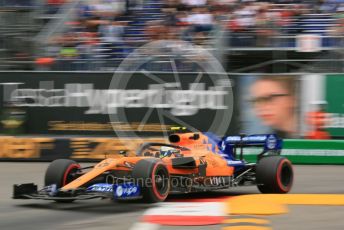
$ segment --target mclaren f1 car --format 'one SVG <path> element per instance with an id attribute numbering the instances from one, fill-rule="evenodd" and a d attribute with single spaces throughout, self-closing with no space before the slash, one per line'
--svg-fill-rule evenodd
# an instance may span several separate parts
<path id="1" fill-rule="evenodd" d="M 82 200 L 96 198 L 110 198 L 116 200 L 141 199 L 146 202 L 157 202 L 164 201 L 169 194 L 176 193 L 202 192 L 228 188 L 237 186 L 252 185 L 257 186 L 262 193 L 288 193 L 291 189 L 293 182 L 293 167 L 289 160 L 280 156 L 283 141 L 273 134 L 266 135 L 230 136 L 220 138 L 210 133 L 176 132 L 169 136 L 169 143 L 144 143 L 136 151 L 136 156 L 128 156 L 127 152 L 122 152 L 116 157 L 108 157 L 92 167 L 82 167 L 76 162 L 70 159 L 59 159 L 52 162 L 47 169 L 45 175 L 45 186 L 38 191 L 38 186 L 32 183 L 14 185 L 13 198 L 18 199 L 38 199 L 51 200 L 59 202 L 71 202 L 75 200 Z M 256 163 L 248 163 L 244 158 L 244 150 L 249 147 L 260 148 Z"/>

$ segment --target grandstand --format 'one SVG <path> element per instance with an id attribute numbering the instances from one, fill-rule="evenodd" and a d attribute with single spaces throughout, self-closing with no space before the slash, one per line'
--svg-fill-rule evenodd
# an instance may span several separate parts
<path id="1" fill-rule="evenodd" d="M 86 0 L 81 1 L 71 0 L 0 0 L 0 70 L 104 71 L 113 71 L 123 59 L 135 49 L 151 41 L 163 39 L 174 39 L 187 41 L 204 47 L 222 57 L 228 71 L 233 72 L 251 71 L 266 72 L 296 72 L 313 62 L 318 67 L 317 71 L 334 72 L 342 67 L 342 60 L 344 1 L 202 1 L 194 1 L 144 0 L 140 1 L 122 0 L 100 0 L 96 1 Z M 316 42 L 316 50 L 309 52 L 301 52 L 300 35 L 312 35 Z"/>

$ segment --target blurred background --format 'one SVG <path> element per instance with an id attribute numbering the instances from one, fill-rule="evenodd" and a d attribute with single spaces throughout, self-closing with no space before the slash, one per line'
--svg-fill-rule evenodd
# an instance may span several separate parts
<path id="1" fill-rule="evenodd" d="M 0 0 L 0 170 L 1 189 L 0 194 L 0 229 L 136 229 L 149 229 L 148 225 L 135 225 L 144 218 L 143 212 L 153 206 L 134 202 L 115 204 L 107 201 L 79 202 L 74 205 L 10 200 L 13 184 L 32 182 L 42 185 L 44 172 L 48 162 L 58 159 L 71 159 L 81 162 L 94 162 L 109 157 L 117 157 L 122 150 L 133 155 L 143 142 L 167 142 L 168 132 L 174 127 L 184 127 L 193 131 L 212 132 L 220 136 L 275 133 L 284 139 L 281 155 L 288 158 L 293 164 L 304 164 L 308 166 L 296 166 L 293 193 L 304 193 L 300 199 L 307 198 L 307 193 L 332 193 L 343 194 L 344 130 L 344 0 Z M 254 228 L 271 229 L 273 225 L 278 229 L 312 229 L 343 229 L 343 207 L 326 207 L 324 201 L 322 207 L 311 206 L 307 209 L 299 205 L 291 207 L 289 215 L 272 217 L 266 223 Z M 189 214 L 209 213 L 209 205 L 198 206 L 184 201 L 199 200 L 215 201 L 218 197 L 257 193 L 256 189 L 234 189 L 230 191 L 177 197 L 176 201 L 183 202 L 181 212 L 173 204 L 165 205 L 184 217 L 190 207 Z M 261 150 L 253 147 L 242 151 L 247 162 L 256 162 Z M 181 229 L 238 229 L 229 222 L 225 225 L 199 226 Z M 339 195 L 322 198 L 339 201 Z M 244 207 L 248 201 L 234 205 Z M 268 206 L 275 206 L 273 202 L 267 202 Z M 265 219 L 256 219 L 261 224 Z"/>
<path id="2" fill-rule="evenodd" d="M 90 70 L 95 71 L 114 70 L 121 61 L 136 48 L 150 41 L 165 39 L 183 40 L 212 49 L 216 49 L 229 72 L 249 72 L 253 71 L 268 72 L 294 72 L 301 69 L 321 72 L 339 72 L 343 70 L 342 59 L 344 3 L 342 0 L 311 0 L 307 1 L 287 0 L 256 1 L 251 0 L 126 0 L 0 0 L 1 29 L 0 46 L 1 70 Z"/>
<path id="3" fill-rule="evenodd" d="M 285 138 L 340 139 L 344 138 L 344 98 L 342 91 L 344 84 L 344 0 L 240 0 L 21 0 L 0 0 L 0 28 L 1 132 L 5 135 L 42 135 L 46 137 L 58 135 L 65 137 L 69 135 L 86 136 L 113 136 L 113 127 L 120 131 L 132 131 L 137 135 L 158 137 L 171 126 L 184 123 L 168 117 L 163 124 L 157 113 L 145 118 L 146 130 L 141 123 L 147 111 L 137 107 L 127 121 L 119 121 L 114 124 L 108 117 L 108 112 L 101 110 L 105 105 L 99 92 L 105 92 L 109 87 L 114 71 L 137 71 L 134 67 L 118 68 L 124 59 L 129 57 L 138 48 L 150 42 L 169 40 L 186 42 L 209 52 L 221 63 L 231 83 L 234 97 L 231 122 L 225 134 L 274 132 Z M 201 68 L 192 61 L 178 60 L 172 66 L 170 53 L 156 55 L 153 49 L 139 54 L 138 59 L 149 59 L 149 65 L 145 65 L 144 69 L 169 82 L 177 70 L 181 81 L 188 78 L 196 79 Z M 208 131 L 207 125 L 213 118 L 202 111 L 208 109 L 215 112 L 229 106 L 225 105 L 210 109 L 200 105 L 199 114 L 180 115 L 179 119 L 202 131 Z M 125 89 L 151 89 L 149 81 L 142 73 L 131 78 L 135 83 Z M 190 53 L 191 59 L 198 63 L 202 58 L 198 54 Z M 215 84 L 205 80 L 205 92 Z M 97 112 L 90 112 L 90 107 L 97 108 Z M 70 102 L 75 99 L 81 102 Z"/>

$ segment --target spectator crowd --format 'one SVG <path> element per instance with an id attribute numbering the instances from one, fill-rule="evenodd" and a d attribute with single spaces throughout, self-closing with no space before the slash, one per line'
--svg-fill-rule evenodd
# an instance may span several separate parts
<path id="1" fill-rule="evenodd" d="M 228 47 L 278 47 L 282 45 L 292 46 L 296 44 L 283 44 L 280 38 L 306 33 L 314 33 L 323 36 L 342 36 L 344 19 L 344 0 L 255 0 L 141 0 L 84 0 L 75 5 L 75 15 L 74 19 L 65 23 L 65 28 L 63 33 L 53 35 L 49 39 L 46 55 L 58 59 L 64 70 L 87 69 L 98 69 L 103 66 L 113 67 L 137 47 L 151 41 L 163 39 L 177 39 L 208 47 L 212 45 L 220 39 L 220 34 L 224 37 Z M 46 0 L 45 6 L 45 13 L 51 15 L 63 13 L 63 5 L 75 2 L 71 0 Z M 4 5 L 7 2 L 21 2 L 0 0 L 0 4 Z M 107 60 L 105 64 L 94 60 Z"/>

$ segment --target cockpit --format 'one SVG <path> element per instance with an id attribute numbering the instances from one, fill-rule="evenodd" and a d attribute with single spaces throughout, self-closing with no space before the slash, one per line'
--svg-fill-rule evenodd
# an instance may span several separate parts
<path id="1" fill-rule="evenodd" d="M 141 146 L 137 151 L 136 155 L 139 156 L 149 156 L 158 158 L 162 158 L 174 156 L 175 157 L 179 157 L 183 156 L 182 151 L 189 151 L 190 149 L 188 148 L 176 145 L 161 143 L 153 143 L 149 142 L 151 143 L 146 143 L 142 145 Z"/>

